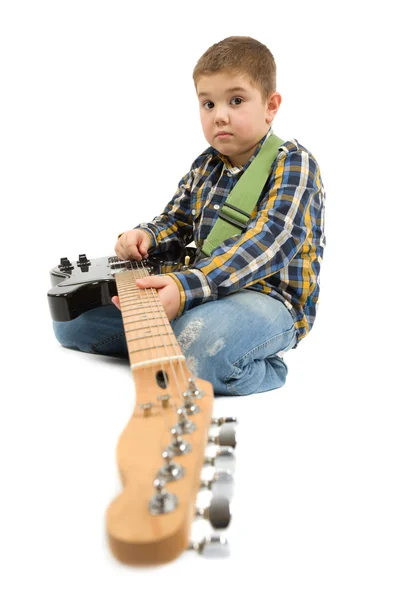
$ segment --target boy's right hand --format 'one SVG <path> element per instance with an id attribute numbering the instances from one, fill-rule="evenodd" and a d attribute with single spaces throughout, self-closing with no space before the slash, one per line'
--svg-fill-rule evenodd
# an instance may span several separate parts
<path id="1" fill-rule="evenodd" d="M 125 260 L 131 259 L 140 260 L 144 257 L 147 258 L 148 254 L 148 249 L 151 243 L 150 235 L 142 229 L 133 229 L 125 232 L 119 236 L 114 250 L 118 258 Z"/>

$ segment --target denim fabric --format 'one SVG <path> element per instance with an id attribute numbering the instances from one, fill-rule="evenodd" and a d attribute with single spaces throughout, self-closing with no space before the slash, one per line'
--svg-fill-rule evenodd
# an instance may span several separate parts
<path id="1" fill-rule="evenodd" d="M 263 392 L 281 387 L 286 381 L 287 367 L 283 359 L 278 354 L 293 347 L 296 342 L 295 326 L 291 314 L 281 302 L 265 294 L 249 290 L 241 290 L 222 299 L 197 306 L 171 322 L 172 328 L 191 372 L 196 376 L 211 382 L 216 395 L 245 395 Z M 58 341 L 64 346 L 87 352 L 118 356 L 128 356 L 121 314 L 114 304 L 88 311 L 72 321 L 64 322 L 53 322 L 54 331 Z"/>

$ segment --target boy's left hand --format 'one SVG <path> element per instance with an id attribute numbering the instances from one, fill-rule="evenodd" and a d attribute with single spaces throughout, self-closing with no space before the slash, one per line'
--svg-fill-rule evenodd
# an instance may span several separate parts
<path id="1" fill-rule="evenodd" d="M 177 284 L 170 276 L 151 275 L 153 276 L 144 277 L 136 280 L 137 287 L 140 289 L 153 288 L 158 290 L 158 296 L 160 301 L 169 320 L 170 321 L 177 317 L 180 306 L 180 292 Z M 118 296 L 114 296 L 111 300 L 119 309 L 121 309 Z"/>

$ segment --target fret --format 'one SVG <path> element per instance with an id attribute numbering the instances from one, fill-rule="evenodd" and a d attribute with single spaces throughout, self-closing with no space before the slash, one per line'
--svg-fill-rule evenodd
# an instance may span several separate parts
<path id="1" fill-rule="evenodd" d="M 157 306 L 153 306 L 149 307 L 143 306 L 138 306 L 135 310 L 142 310 L 148 308 L 149 310 L 148 312 L 152 314 L 157 313 L 163 313 L 164 311 L 161 305 Z M 131 311 L 135 309 L 131 308 L 126 308 L 122 305 L 121 307 L 124 312 L 125 317 L 134 317 L 139 314 Z"/>
<path id="2" fill-rule="evenodd" d="M 137 331 L 145 329 L 147 329 L 151 330 L 152 326 L 144 326 L 142 327 L 136 327 L 132 329 L 127 329 L 124 331 L 128 332 Z M 165 327 L 169 328 L 169 329 L 172 334 L 172 329 L 169 324 L 169 322 L 167 323 L 162 323 L 156 326 L 157 328 L 165 326 Z"/>
<path id="3" fill-rule="evenodd" d="M 135 291 L 131 288 L 127 286 L 124 290 L 124 288 L 119 288 L 119 293 L 118 295 L 122 297 L 125 297 L 130 296 L 128 297 L 134 296 L 138 297 L 139 296 L 143 296 L 148 297 L 150 292 L 152 298 L 156 298 L 155 294 L 151 293 L 152 288 L 141 289 L 141 290 L 138 289 Z M 120 293 L 121 290 L 122 293 Z"/>
<path id="4" fill-rule="evenodd" d="M 142 348 L 137 349 L 129 351 L 130 355 L 131 354 L 144 351 L 158 349 L 164 349 L 168 347 L 174 347 L 172 348 L 179 347 L 177 341 L 176 343 L 170 344 L 165 344 L 158 346 L 153 346 Z"/>
<path id="5" fill-rule="evenodd" d="M 135 317 L 144 315 L 148 315 L 149 313 L 145 311 L 143 311 L 145 312 L 137 313 L 134 315 L 127 315 L 125 316 L 131 317 Z M 164 315 L 160 314 L 159 317 L 164 317 Z M 150 311 L 152 312 L 153 315 L 154 313 L 154 311 Z"/>
<path id="6" fill-rule="evenodd" d="M 126 339 L 127 342 L 133 342 L 144 339 L 148 338 L 152 338 L 156 337 L 154 333 L 152 333 L 149 335 L 141 336 L 133 338 Z M 157 337 L 166 336 L 171 337 L 171 332 L 167 332 L 163 333 L 157 333 Z"/>
<path id="7" fill-rule="evenodd" d="M 165 314 L 161 314 L 155 317 L 148 317 L 130 321 L 123 319 L 125 324 L 126 323 L 130 324 L 138 322 L 139 323 L 145 321 L 149 321 L 161 319 L 167 319 L 167 318 Z M 162 325 L 166 325 L 170 322 L 167 320 L 167 323 L 163 322 L 158 324 L 157 327 Z M 127 330 L 130 331 L 132 330 Z"/>
<path id="8" fill-rule="evenodd" d="M 144 305 L 144 304 L 139 306 L 133 307 L 127 307 L 123 305 L 120 306 L 123 308 L 124 312 L 127 316 L 134 316 L 134 311 L 132 314 L 131 311 L 140 310 L 145 308 L 149 308 L 149 310 L 151 309 L 153 313 L 157 311 L 161 311 L 163 307 L 159 304 L 160 305 Z"/>
<path id="9" fill-rule="evenodd" d="M 146 312 L 136 313 L 129 315 L 128 314 L 128 313 L 124 311 L 124 315 L 127 317 L 136 317 L 142 315 L 147 315 L 148 313 Z M 146 307 L 140 306 L 136 309 L 139 310 L 144 310 L 142 309 Z M 152 313 L 156 312 L 153 309 Z M 157 306 L 158 309 L 161 309 L 159 308 L 161 307 Z"/>
<path id="10" fill-rule="evenodd" d="M 143 308 L 143 306 L 147 306 L 151 307 L 153 306 L 158 308 L 162 307 L 160 303 L 149 303 L 145 302 L 147 303 L 140 303 L 140 305 L 136 304 L 131 308 L 128 308 L 124 311 L 126 312 L 132 310 L 137 310 L 141 308 Z M 125 309 L 125 306 L 124 307 Z"/>

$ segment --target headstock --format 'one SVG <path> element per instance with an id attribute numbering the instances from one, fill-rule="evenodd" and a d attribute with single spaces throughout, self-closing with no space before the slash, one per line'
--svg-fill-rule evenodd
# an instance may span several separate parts
<path id="1" fill-rule="evenodd" d="M 211 384 L 202 380 L 194 381 L 190 372 L 182 364 L 188 385 L 183 393 L 179 380 L 175 382 L 168 364 L 165 371 L 169 381 L 168 393 L 160 388 L 153 373 L 148 370 L 138 371 L 135 375 L 137 398 L 134 412 L 119 440 L 117 450 L 117 462 L 124 489 L 108 508 L 106 519 L 109 541 L 112 552 L 121 561 L 128 564 L 145 565 L 170 562 L 191 546 L 204 554 L 206 541 L 214 548 L 217 537 L 198 543 L 191 544 L 190 537 L 193 519 L 197 517 L 209 518 L 214 529 L 226 528 L 230 521 L 229 500 L 220 494 L 214 497 L 207 509 L 196 507 L 196 497 L 199 489 L 212 489 L 219 484 L 226 488 L 232 481 L 231 473 L 204 481 L 200 475 L 204 464 L 211 464 L 217 460 L 217 451 L 212 458 L 205 458 L 207 443 L 216 441 L 215 436 L 209 436 L 209 426 L 216 423 L 212 418 L 213 393 Z M 150 407 L 148 397 L 157 399 Z M 226 540 L 221 538 L 221 544 L 226 547 Z"/>

